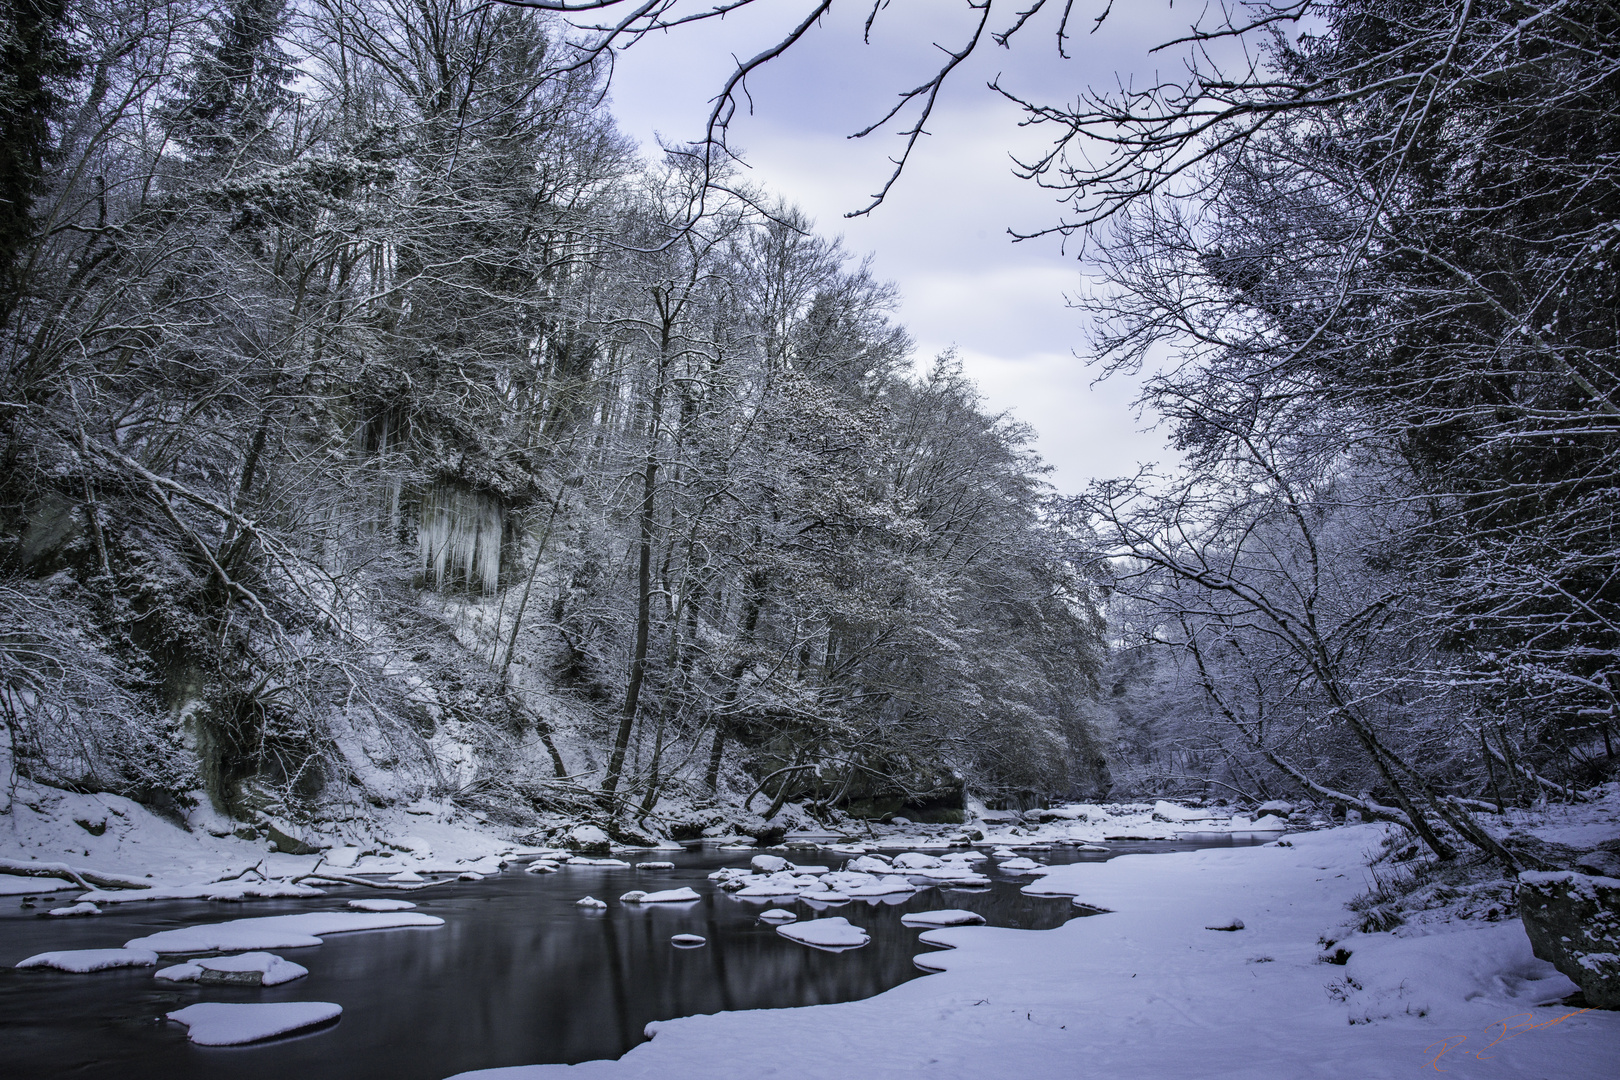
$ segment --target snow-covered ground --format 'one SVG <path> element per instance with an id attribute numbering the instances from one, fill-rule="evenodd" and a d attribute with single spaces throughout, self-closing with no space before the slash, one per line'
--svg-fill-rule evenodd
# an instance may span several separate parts
<path id="1" fill-rule="evenodd" d="M 1365 864 L 1382 837 L 1382 826 L 1357 826 L 1289 836 L 1287 844 L 1136 856 L 1057 867 L 1026 888 L 1110 910 L 1046 932 L 967 927 L 925 931 L 923 939 L 954 950 L 922 954 L 935 976 L 909 982 L 874 998 L 839 1005 L 697 1016 L 651 1025 L 654 1039 L 617 1060 L 463 1073 L 479 1080 L 725 1080 L 731 1078 L 1041 1077 L 1164 1080 L 1187 1077 L 1369 1080 L 1443 1072 L 1466 1078 L 1613 1080 L 1620 1057 L 1620 1014 L 1561 1006 L 1575 986 L 1534 955 L 1517 921 L 1426 926 L 1420 936 L 1346 935 L 1347 902 L 1367 887 Z M 1350 951 L 1347 965 L 1323 962 L 1325 940 Z M 1244 930 L 1210 930 L 1238 920 Z"/>

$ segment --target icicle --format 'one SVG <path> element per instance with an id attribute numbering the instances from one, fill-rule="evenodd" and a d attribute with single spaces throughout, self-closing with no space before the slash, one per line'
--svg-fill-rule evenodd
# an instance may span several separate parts
<path id="1" fill-rule="evenodd" d="M 435 485 L 423 502 L 419 534 L 419 554 L 424 574 L 438 587 L 443 587 L 447 579 L 461 579 L 470 586 L 476 583 L 484 592 L 493 592 L 498 588 L 503 534 L 503 509 L 498 498 L 490 494 L 441 483 Z"/>

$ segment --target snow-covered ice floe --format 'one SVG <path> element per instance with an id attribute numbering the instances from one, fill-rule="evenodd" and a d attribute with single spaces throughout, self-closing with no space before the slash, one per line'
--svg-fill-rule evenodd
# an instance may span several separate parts
<path id="1" fill-rule="evenodd" d="M 16 968 L 51 968 L 65 972 L 86 973 L 119 968 L 156 966 L 159 954 L 151 949 L 126 947 L 121 949 L 97 949 L 54 951 L 37 954 L 16 964 Z"/>
<path id="2" fill-rule="evenodd" d="M 779 935 L 808 946 L 828 951 L 842 951 L 861 947 L 868 943 L 869 935 L 863 928 L 850 924 L 845 918 L 835 916 L 778 926 L 776 930 Z"/>
<path id="3" fill-rule="evenodd" d="M 666 861 L 645 861 L 636 864 L 636 869 L 641 870 L 674 870 L 674 863 Z"/>
<path id="4" fill-rule="evenodd" d="M 759 920 L 770 923 L 786 923 L 796 921 L 798 917 L 797 913 L 778 908 L 774 908 L 763 912 L 759 916 Z"/>
<path id="5" fill-rule="evenodd" d="M 398 899 L 378 898 L 350 899 L 346 906 L 355 910 L 375 913 L 401 911 L 414 909 L 417 905 L 412 902 Z"/>
<path id="6" fill-rule="evenodd" d="M 319 912 L 240 919 L 163 931 L 127 942 L 124 947 L 129 950 L 145 949 L 158 953 L 199 953 L 309 947 L 321 944 L 321 935 L 409 927 L 431 927 L 443 925 L 443 918 L 412 912 L 343 912 Z"/>
<path id="7" fill-rule="evenodd" d="M 168 1019 L 186 1025 L 189 1041 L 206 1046 L 233 1046 L 255 1042 L 298 1031 L 336 1019 L 343 1011 L 339 1004 L 324 1002 L 225 1003 L 197 1003 L 166 1014 Z"/>
<path id="8" fill-rule="evenodd" d="M 271 986 L 293 981 L 308 974 L 308 969 L 273 954 L 261 951 L 201 959 L 160 969 L 154 973 L 154 978 L 170 981 L 186 981 Z"/>
<path id="9" fill-rule="evenodd" d="M 945 909 L 909 913 L 902 915 L 901 921 L 903 925 L 921 927 L 938 927 L 976 925 L 984 925 L 987 919 L 975 912 L 958 909 Z"/>

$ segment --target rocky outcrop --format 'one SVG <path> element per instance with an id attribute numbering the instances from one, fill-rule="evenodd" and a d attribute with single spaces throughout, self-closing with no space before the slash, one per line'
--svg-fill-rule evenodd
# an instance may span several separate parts
<path id="1" fill-rule="evenodd" d="M 1567 871 L 1522 873 L 1519 877 L 1518 899 L 1520 914 L 1536 955 L 1550 962 L 1580 986 L 1589 1006 L 1620 1010 L 1620 880 Z"/>

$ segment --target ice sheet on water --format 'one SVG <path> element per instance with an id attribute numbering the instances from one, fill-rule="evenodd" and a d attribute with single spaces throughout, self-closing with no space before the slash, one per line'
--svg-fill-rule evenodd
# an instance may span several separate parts
<path id="1" fill-rule="evenodd" d="M 223 1003 L 197 1003 L 166 1014 L 168 1019 L 187 1025 L 189 1041 L 205 1046 L 231 1046 L 255 1042 L 305 1029 L 337 1018 L 343 1011 L 339 1004 L 324 1002 Z"/>

